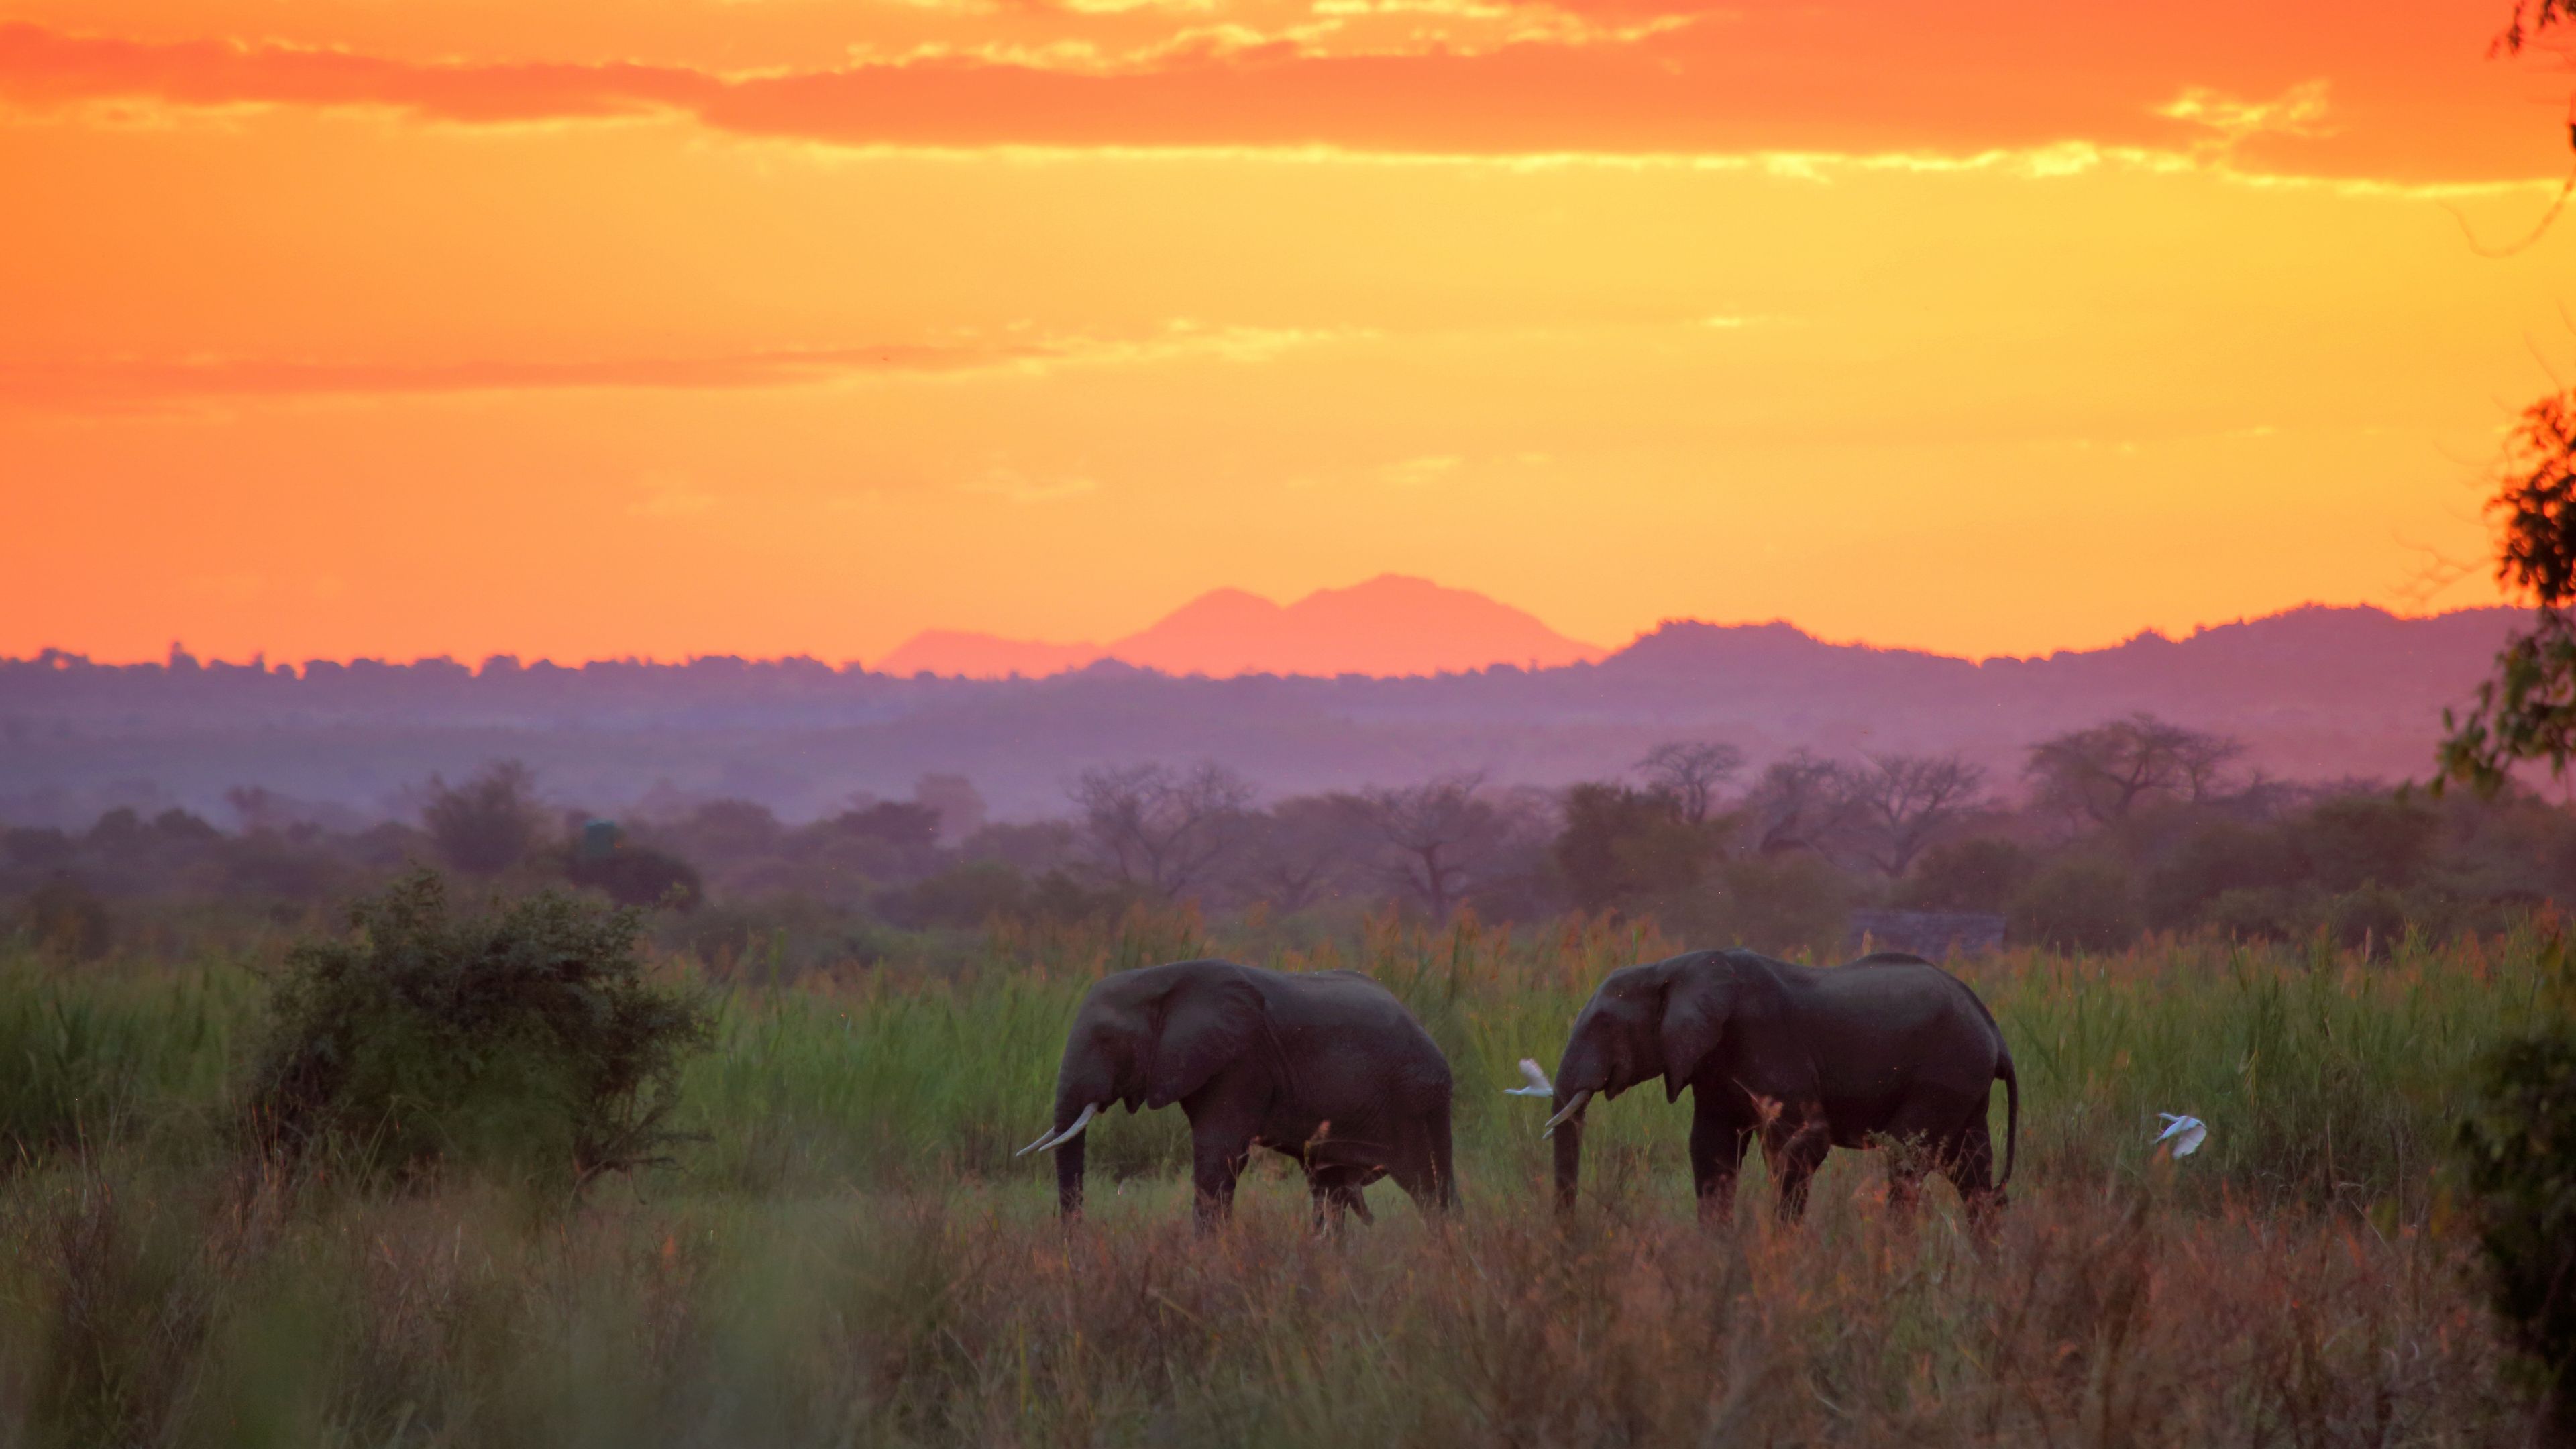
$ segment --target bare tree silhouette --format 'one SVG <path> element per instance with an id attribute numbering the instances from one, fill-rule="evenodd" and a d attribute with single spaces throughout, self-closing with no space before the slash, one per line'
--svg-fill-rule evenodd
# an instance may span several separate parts
<path id="1" fill-rule="evenodd" d="M 1243 820 L 1255 793 L 1244 777 L 1214 762 L 1204 762 L 1183 774 L 1157 764 L 1099 768 L 1084 772 L 1070 791 L 1085 839 L 1102 871 L 1123 884 L 1149 889 L 1167 898 L 1176 898 L 1205 883 L 1241 844 Z"/>
<path id="2" fill-rule="evenodd" d="M 1655 746 L 1634 767 L 1652 792 L 1670 797 L 1684 820 L 1695 825 L 1706 821 L 1718 788 L 1740 770 L 1745 760 L 1742 751 L 1731 745 L 1712 742 L 1671 741 Z"/>
<path id="3" fill-rule="evenodd" d="M 1904 875 L 1918 854 L 1978 807 L 1986 772 L 1955 754 L 1943 756 L 1891 755 L 1872 757 L 1867 768 L 1848 772 L 1849 794 L 1860 820 L 1853 834 L 1859 838 L 1858 854 L 1891 879 Z"/>

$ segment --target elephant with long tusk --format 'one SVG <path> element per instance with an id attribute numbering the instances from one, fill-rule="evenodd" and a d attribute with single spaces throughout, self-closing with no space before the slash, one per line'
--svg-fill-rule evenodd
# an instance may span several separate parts
<path id="1" fill-rule="evenodd" d="M 1747 1145 L 1758 1138 L 1779 1188 L 1781 1218 L 1793 1221 L 1803 1213 L 1810 1177 L 1832 1147 L 1898 1146 L 1890 1167 L 1890 1205 L 1910 1211 L 1925 1172 L 1937 1168 L 1952 1180 L 1980 1231 L 2003 1203 L 2017 1137 L 2018 1085 L 2012 1057 L 1989 1010 L 1964 983 L 1921 957 L 1881 952 L 1837 968 L 1819 970 L 1738 950 L 1698 952 L 1614 972 L 1580 1012 L 1555 1076 L 1545 1135 L 1552 1136 L 1558 1206 L 1570 1211 L 1578 1194 L 1583 1120 L 1590 1105 L 1660 1075 L 1671 1100 L 1688 1088 L 1695 1096 L 1689 1155 L 1703 1217 L 1730 1218 L 1736 1177 Z M 2002 1180 L 1995 1182 L 1988 1115 L 1992 1084 L 2000 1079 L 2007 1092 L 2007 1148 Z"/>
<path id="2" fill-rule="evenodd" d="M 1103 977 L 1086 996 L 1070 1029 L 1059 1069 L 1053 1125 L 1020 1153 L 1055 1153 L 1060 1213 L 1071 1219 L 1082 1209 L 1086 1137 L 1106 1108 L 1180 1106 L 1191 1122 L 1196 1218 L 1203 1229 L 1230 1211 L 1236 1182 L 1253 1146 L 1295 1157 L 1305 1169 L 1319 1220 L 1347 1211 L 1370 1220 L 1362 1190 L 1380 1177 L 1390 1177 L 1426 1211 L 1454 1207 L 1450 1125 L 1452 1078 L 1445 1057 L 1393 994 L 1353 971 L 1288 974 L 1214 959 L 1135 968 Z"/>

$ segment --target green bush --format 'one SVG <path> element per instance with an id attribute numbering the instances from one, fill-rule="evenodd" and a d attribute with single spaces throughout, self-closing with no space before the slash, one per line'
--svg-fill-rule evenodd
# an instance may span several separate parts
<path id="1" fill-rule="evenodd" d="M 2160 929 L 2181 929 L 2215 914 L 2212 908 L 2220 897 L 2235 892 L 2266 891 L 2278 894 L 2294 889 L 2306 873 L 2303 857 L 2280 828 L 2214 820 L 2184 837 L 2164 861 L 2146 876 L 2141 901 L 2147 922 Z"/>
<path id="2" fill-rule="evenodd" d="M 107 954 L 113 939 L 112 921 L 104 900 L 70 879 L 57 876 L 29 894 L 20 911 L 21 929 L 40 953 L 62 960 L 78 962 L 100 959 Z"/>
<path id="3" fill-rule="evenodd" d="M 2406 931 L 2410 918 L 2409 903 L 2398 891 L 2374 881 L 2332 898 L 2327 907 L 2327 922 L 2338 944 L 2354 948 L 2369 947 L 2374 954 L 2385 954 Z"/>
<path id="4" fill-rule="evenodd" d="M 1933 911 L 2001 912 L 2034 869 L 2029 851 L 2013 841 L 1988 836 L 1941 844 L 1926 852 L 1910 876 L 1899 885 L 1894 904 L 1903 909 Z"/>
<path id="5" fill-rule="evenodd" d="M 2298 892 L 2276 886 L 2226 888 L 2201 907 L 2199 920 L 2222 936 L 2234 940 L 2287 940 L 2305 934 L 2310 914 L 2307 903 Z"/>
<path id="6" fill-rule="evenodd" d="M 602 891 L 620 905 L 639 907 L 666 907 L 683 912 L 693 911 L 704 901 L 704 886 L 699 872 L 686 861 L 670 853 L 649 848 L 621 844 L 605 855 L 591 856 L 576 847 L 565 852 L 565 876 L 571 883 Z"/>
<path id="7" fill-rule="evenodd" d="M 1842 947 L 1849 911 L 1862 902 L 1855 880 L 1812 851 L 1789 851 L 1745 856 L 1722 861 L 1703 885 L 1649 902 L 1651 913 L 1665 931 L 1696 946 L 1741 945 L 1771 953 L 1833 960 Z"/>
<path id="8" fill-rule="evenodd" d="M 2467 1161 L 2469 1185 L 2480 1200 L 2482 1242 L 2490 1270 L 2494 1304 L 2527 1355 L 2559 1430 L 2576 1437 L 2576 1013 L 2569 1010 L 2571 985 L 2563 955 L 2558 964 L 2561 1001 L 2542 1030 L 2498 1047 L 2486 1063 L 2483 1101 L 2460 1128 L 2459 1143 Z"/>
<path id="9" fill-rule="evenodd" d="M 875 903 L 877 913 L 896 926 L 914 930 L 934 927 L 973 928 L 999 917 L 1023 915 L 1030 892 L 1028 881 L 1014 866 L 999 860 L 965 861 L 909 886 L 880 892 Z"/>
<path id="10" fill-rule="evenodd" d="M 1574 785 L 1565 795 L 1563 828 L 1552 847 L 1552 859 L 1563 876 L 1576 909 L 1589 913 L 1630 910 L 1650 899 L 1687 891 L 1697 885 L 1713 842 L 1709 831 L 1685 818 L 1675 797 L 1603 782 Z"/>
<path id="11" fill-rule="evenodd" d="M 639 950 L 637 914 L 546 891 L 485 913 L 452 914 L 442 878 L 424 869 L 353 907 L 351 935 L 295 946 L 272 998 L 270 1028 L 253 1087 L 250 1117 L 264 1145 L 288 1157 L 328 1142 L 361 1170 L 409 1176 L 451 1159 L 582 1182 L 597 1173 L 651 1163 L 674 1138 L 667 1128 L 682 1060 L 711 1041 L 710 1013 L 692 996 L 648 983 Z"/>
<path id="12" fill-rule="evenodd" d="M 2370 795 L 2346 795 L 2321 801 L 2304 820 L 2293 823 L 2293 835 L 2318 884 L 2330 892 L 2350 892 L 2374 882 L 2401 891 L 2423 877 L 2437 849 L 2439 818 L 2419 802 Z"/>
<path id="13" fill-rule="evenodd" d="M 2115 861 L 2078 857 L 2060 861 L 2037 874 L 2015 895 L 2008 913 L 2016 940 L 2068 951 L 2115 950 L 2132 942 L 2141 930 L 2140 909 L 2130 875 Z"/>

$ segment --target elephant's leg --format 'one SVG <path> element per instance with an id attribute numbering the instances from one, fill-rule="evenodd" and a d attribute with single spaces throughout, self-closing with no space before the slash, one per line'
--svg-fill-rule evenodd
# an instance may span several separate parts
<path id="1" fill-rule="evenodd" d="M 1766 1160 L 1779 1185 L 1778 1216 L 1783 1223 L 1797 1223 L 1804 1217 L 1812 1176 L 1821 1165 L 1831 1148 L 1830 1133 L 1821 1121 L 1803 1123 L 1783 1135 L 1776 1149 L 1766 1142 Z"/>
<path id="2" fill-rule="evenodd" d="M 1993 1150 L 1989 1127 L 1980 1117 L 1959 1134 L 1944 1155 L 1942 1168 L 1960 1194 L 1973 1234 L 1982 1242 L 1991 1235 L 1995 1215 L 2005 1204 L 2005 1192 L 1993 1184 Z"/>
<path id="3" fill-rule="evenodd" d="M 1199 1229 L 1205 1232 L 1230 1215 L 1238 1180 L 1249 1156 L 1251 1133 L 1212 1130 L 1207 1124 L 1194 1124 L 1194 1218 Z"/>
<path id="4" fill-rule="evenodd" d="M 1695 1106 L 1689 1148 L 1697 1208 L 1702 1222 L 1729 1224 L 1733 1219 L 1734 1194 L 1746 1145 L 1747 1125 L 1714 1098 L 1714 1093 L 1694 1092 Z"/>

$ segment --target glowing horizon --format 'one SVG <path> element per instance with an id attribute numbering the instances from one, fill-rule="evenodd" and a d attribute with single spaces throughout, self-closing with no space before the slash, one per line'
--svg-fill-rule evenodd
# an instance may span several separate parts
<path id="1" fill-rule="evenodd" d="M 1 654 L 157 660 L 176 639 L 204 658 L 879 658 L 926 628 L 1058 642 L 1115 639 L 1220 586 L 1283 601 L 1393 571 L 1475 591 L 1609 649 L 1668 618 L 1790 621 L 1818 637 L 1976 657 L 2087 648 L 2320 602 L 2423 612 L 2493 602 L 2477 475 L 2503 425 L 2576 347 L 2552 285 L 2574 245 L 2562 229 L 2503 262 L 2470 248 L 2527 231 L 2567 173 L 2564 66 L 2483 58 L 2500 11 L 2303 6 L 2250 20 L 2215 3 L 2122 17 L 1993 0 L 1928 17 L 1893 6 L 1715 8 L 1682 0 L 942 0 L 568 0 L 504 18 L 475 7 L 227 0 L 0 0 L 0 168 L 22 223 L 0 232 Z"/>

